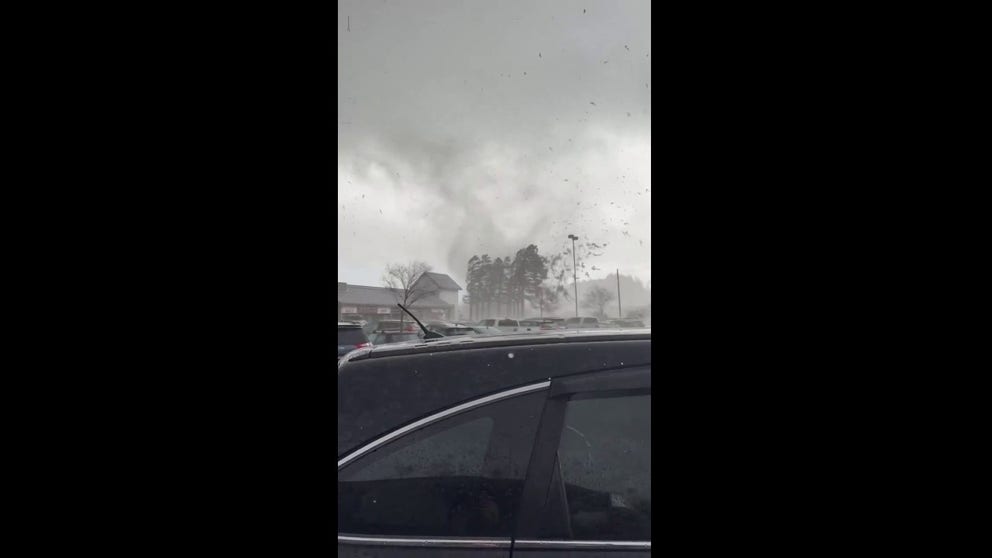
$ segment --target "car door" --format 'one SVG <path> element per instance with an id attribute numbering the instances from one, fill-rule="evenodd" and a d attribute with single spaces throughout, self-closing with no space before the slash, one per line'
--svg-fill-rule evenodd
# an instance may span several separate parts
<path id="1" fill-rule="evenodd" d="M 650 366 L 630 369 L 605 371 L 552 381 L 525 486 L 513 549 L 513 558 L 564 557 L 569 556 L 626 558 L 651 556 L 651 485 Z"/>
<path id="2" fill-rule="evenodd" d="M 513 533 L 530 456 L 550 382 L 546 381 L 491 394 L 435 413 L 391 432 L 338 459 L 338 555 L 345 557 L 466 557 L 509 558 Z"/>

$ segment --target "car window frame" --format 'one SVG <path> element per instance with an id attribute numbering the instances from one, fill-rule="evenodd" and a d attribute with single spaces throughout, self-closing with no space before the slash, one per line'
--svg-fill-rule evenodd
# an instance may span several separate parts
<path id="1" fill-rule="evenodd" d="M 575 376 L 564 377 L 552 380 L 531 454 L 531 459 L 521 496 L 517 525 L 514 531 L 514 547 L 524 549 L 556 548 L 561 549 L 611 549 L 650 550 L 652 541 L 625 541 L 561 540 L 544 538 L 540 532 L 542 516 L 552 503 L 549 497 L 558 465 L 557 454 L 564 425 L 567 403 L 574 398 L 596 398 L 651 394 L 651 369 L 650 365 L 622 369 L 616 368 Z"/>
<path id="2" fill-rule="evenodd" d="M 514 398 L 541 395 L 541 407 L 538 412 L 539 416 L 543 416 L 543 406 L 546 405 L 551 382 L 547 380 L 507 389 L 473 399 L 455 406 L 440 410 L 414 421 L 382 433 L 374 440 L 339 457 L 338 462 L 338 471 L 358 462 L 363 457 L 379 448 L 401 440 L 410 435 L 453 419 L 457 419 L 488 405 L 501 403 Z M 516 530 L 515 523 L 507 537 L 461 537 L 426 535 L 397 536 L 338 532 L 338 544 L 370 546 L 400 546 L 482 548 L 509 548 Z M 526 489 L 527 474 L 525 471 L 523 489 Z M 531 453 L 535 449 L 533 441 L 529 447 Z M 514 513 L 519 514 L 522 509 L 518 506 Z M 519 444 L 519 449 L 526 448 L 527 444 Z"/>

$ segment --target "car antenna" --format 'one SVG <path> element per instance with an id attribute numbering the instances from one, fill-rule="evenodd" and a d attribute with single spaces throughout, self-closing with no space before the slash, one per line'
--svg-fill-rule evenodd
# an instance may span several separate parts
<path id="1" fill-rule="evenodd" d="M 397 304 L 400 308 L 410 316 L 420 327 L 424 333 L 424 339 L 431 339 L 442 338 L 445 336 L 438 333 L 428 329 L 408 310 L 401 304 Z"/>

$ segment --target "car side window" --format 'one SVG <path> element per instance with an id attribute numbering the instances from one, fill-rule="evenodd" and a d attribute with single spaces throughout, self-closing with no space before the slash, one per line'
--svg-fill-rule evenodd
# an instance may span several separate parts
<path id="1" fill-rule="evenodd" d="M 484 416 L 425 437 L 417 443 L 404 446 L 378 460 L 372 460 L 365 467 L 355 471 L 349 478 L 351 482 L 372 481 L 384 479 L 401 479 L 428 478 L 442 476 L 479 476 L 482 472 L 482 468 L 492 431 L 493 421 L 492 417 Z"/>
<path id="2" fill-rule="evenodd" d="M 338 532 L 344 534 L 431 536 L 511 536 L 532 446 L 546 395 L 542 391 L 500 401 L 448 418 L 399 438 L 343 467 L 338 473 Z"/>
<path id="3" fill-rule="evenodd" d="M 651 525 L 651 445 L 650 394 L 589 398 L 574 398 L 567 403 L 558 451 L 558 467 L 555 478 L 563 486 L 564 504 L 560 506 L 567 529 L 563 535 L 574 540 L 604 540 L 649 541 Z"/>

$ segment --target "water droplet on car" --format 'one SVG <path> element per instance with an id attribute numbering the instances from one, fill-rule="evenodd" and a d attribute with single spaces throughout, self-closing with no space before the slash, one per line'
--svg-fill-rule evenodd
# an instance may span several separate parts
<path id="1" fill-rule="evenodd" d="M 508 353 L 507 357 L 511 359 L 514 358 L 514 354 L 512 353 Z"/>

